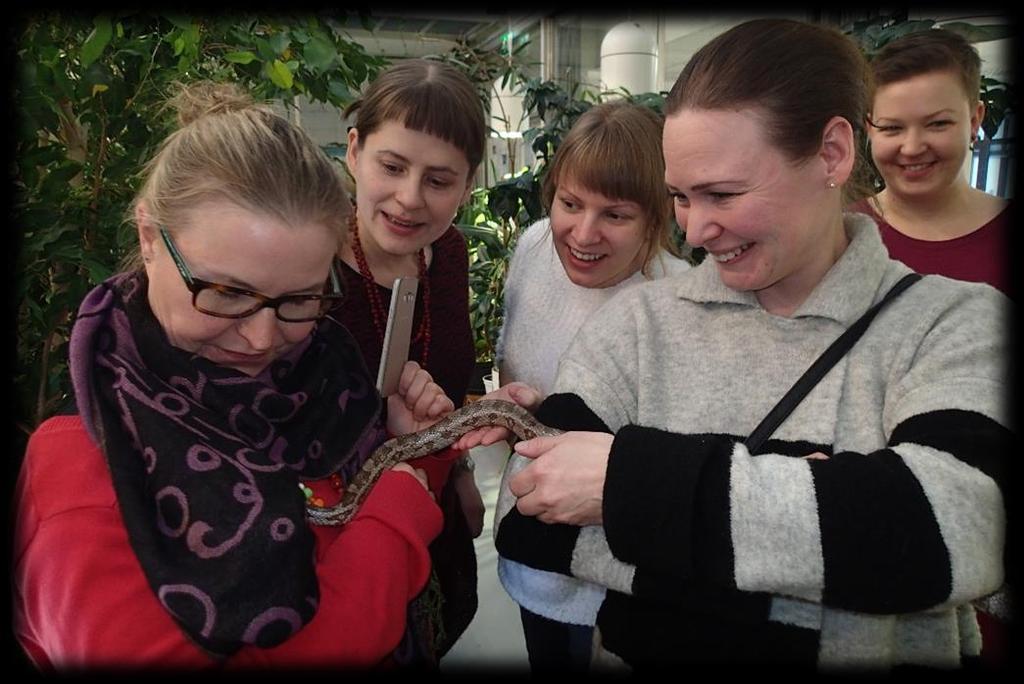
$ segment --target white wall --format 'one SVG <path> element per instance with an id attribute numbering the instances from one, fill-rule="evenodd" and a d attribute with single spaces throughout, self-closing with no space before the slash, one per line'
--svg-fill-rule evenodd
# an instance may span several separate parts
<path id="1" fill-rule="evenodd" d="M 1008 38 L 999 40 L 974 43 L 982 60 L 982 74 L 1005 82 L 1014 82 L 1012 41 Z M 960 13 L 919 11 L 910 13 L 910 18 L 916 18 L 935 19 L 941 23 L 952 21 L 961 21 L 977 25 L 1013 25 L 1007 17 L 999 15 L 979 15 Z"/>
<path id="2" fill-rule="evenodd" d="M 801 20 L 806 18 L 805 14 L 797 12 L 726 13 L 714 14 L 706 12 L 688 14 L 671 12 L 664 14 L 660 22 L 661 40 L 659 47 L 659 64 L 658 68 L 660 89 L 666 91 L 670 90 L 679 74 L 693 55 L 702 47 L 716 36 L 739 24 L 754 18 L 777 17 Z"/>

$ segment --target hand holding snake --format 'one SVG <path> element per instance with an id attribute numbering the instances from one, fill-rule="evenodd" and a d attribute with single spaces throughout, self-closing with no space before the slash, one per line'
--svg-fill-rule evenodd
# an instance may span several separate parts
<path id="1" fill-rule="evenodd" d="M 545 426 L 535 419 L 527 410 L 512 402 L 494 399 L 481 399 L 451 413 L 426 429 L 397 437 L 386 442 L 374 451 L 348 485 L 338 505 L 324 508 L 307 507 L 307 515 L 314 525 L 343 525 L 351 519 L 380 475 L 393 466 L 443 449 L 454 444 L 466 434 L 483 427 L 498 426 L 508 429 L 520 439 L 525 440 L 540 436 L 555 436 L 562 432 Z"/>

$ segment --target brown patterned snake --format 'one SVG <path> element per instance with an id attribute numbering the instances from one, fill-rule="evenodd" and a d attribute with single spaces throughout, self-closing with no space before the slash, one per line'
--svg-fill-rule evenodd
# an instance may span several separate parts
<path id="1" fill-rule="evenodd" d="M 307 507 L 307 516 L 314 525 L 343 525 L 352 518 L 380 475 L 398 463 L 439 451 L 456 442 L 460 437 L 474 429 L 487 426 L 499 426 L 507 428 L 519 438 L 524 440 L 539 436 L 554 436 L 563 432 L 543 425 L 526 410 L 514 403 L 501 400 L 479 400 L 454 411 L 433 425 L 421 431 L 397 437 L 385 442 L 373 452 L 345 489 L 341 501 L 334 507 Z"/>

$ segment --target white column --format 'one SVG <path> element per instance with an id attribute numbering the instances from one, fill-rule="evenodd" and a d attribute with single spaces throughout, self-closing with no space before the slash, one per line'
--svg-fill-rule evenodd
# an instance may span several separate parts
<path id="1" fill-rule="evenodd" d="M 625 89 L 633 94 L 656 91 L 656 81 L 657 47 L 655 38 L 635 22 L 627 21 L 617 25 L 608 31 L 601 44 L 601 79 L 602 87 L 607 90 Z"/>

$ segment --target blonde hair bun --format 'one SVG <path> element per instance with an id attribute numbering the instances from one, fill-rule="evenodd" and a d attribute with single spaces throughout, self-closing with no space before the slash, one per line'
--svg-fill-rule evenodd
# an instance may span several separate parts
<path id="1" fill-rule="evenodd" d="M 246 110 L 255 106 L 252 97 L 240 87 L 233 84 L 205 81 L 188 84 L 175 83 L 175 91 L 168 101 L 168 106 L 176 111 L 179 125 L 184 127 L 203 117 Z"/>
<path id="2" fill-rule="evenodd" d="M 131 216 L 135 218 L 139 205 L 145 206 L 145 219 L 173 230 L 188 226 L 198 205 L 210 201 L 225 201 L 253 212 L 275 217 L 294 227 L 314 224 L 325 227 L 336 235 L 339 247 L 346 238 L 351 202 L 341 180 L 338 165 L 299 127 L 263 103 L 256 103 L 243 88 L 230 84 L 205 81 L 185 85 L 177 84 L 164 107 L 176 111 L 180 126 L 166 137 L 143 170 L 143 182 L 133 203 Z M 125 268 L 133 270 L 140 266 L 137 249 L 124 260 Z"/>

